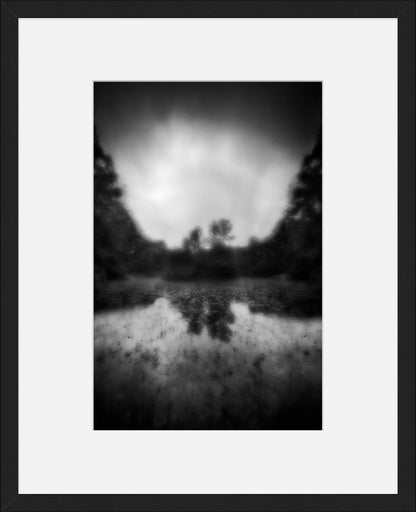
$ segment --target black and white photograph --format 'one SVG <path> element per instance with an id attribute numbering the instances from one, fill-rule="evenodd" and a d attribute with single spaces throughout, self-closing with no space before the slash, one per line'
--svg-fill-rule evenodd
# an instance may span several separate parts
<path id="1" fill-rule="evenodd" d="M 94 96 L 94 186 L 94 429 L 99 430 L 322 430 L 322 82 L 94 82 Z"/>
<path id="2" fill-rule="evenodd" d="M 50 2 L 2 0 L 1 5 L 1 360 L 1 510 L 18 511 L 244 511 L 415 510 L 415 168 L 415 0 L 331 2 L 321 0 L 217 2 L 207 0 Z"/>

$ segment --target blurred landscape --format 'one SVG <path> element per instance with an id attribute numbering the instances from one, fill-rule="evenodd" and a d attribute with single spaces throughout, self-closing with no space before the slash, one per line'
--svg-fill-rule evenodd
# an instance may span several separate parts
<path id="1" fill-rule="evenodd" d="M 104 149 L 97 129 L 94 138 L 94 429 L 322 429 L 322 136 L 319 122 L 309 149 L 300 160 L 298 170 L 286 191 L 286 204 L 270 232 L 263 237 L 251 236 L 246 244 L 236 243 L 233 219 L 223 216 L 220 208 L 213 206 L 210 220 L 205 226 L 194 224 L 176 246 L 148 237 L 125 202 L 125 191 L 112 158 Z M 160 223 L 170 213 L 150 206 L 150 214 Z M 179 207 L 186 210 L 186 204 L 173 204 L 172 216 Z"/>

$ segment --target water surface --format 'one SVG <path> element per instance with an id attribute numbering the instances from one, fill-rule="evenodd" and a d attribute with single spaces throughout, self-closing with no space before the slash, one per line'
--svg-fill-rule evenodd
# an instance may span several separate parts
<path id="1" fill-rule="evenodd" d="M 224 281 L 168 282 L 158 279 L 134 279 L 114 285 L 99 297 L 94 323 L 95 363 L 95 429 L 155 429 L 172 428 L 211 429 L 321 429 L 321 348 L 322 326 L 313 290 L 291 283 L 289 287 L 274 279 L 241 279 Z"/>

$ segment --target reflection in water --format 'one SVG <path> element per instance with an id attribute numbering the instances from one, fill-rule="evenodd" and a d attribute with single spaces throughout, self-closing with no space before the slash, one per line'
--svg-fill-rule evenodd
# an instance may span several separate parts
<path id="1" fill-rule="evenodd" d="M 125 284 L 106 298 L 107 310 L 95 314 L 94 326 L 95 362 L 95 429 L 180 428 L 303 428 L 321 428 L 321 319 L 288 315 L 286 306 L 281 306 L 282 294 L 271 286 L 270 280 L 239 280 L 226 282 L 172 283 L 149 280 Z"/>
<path id="2" fill-rule="evenodd" d="M 204 317 L 204 297 L 201 295 L 191 295 L 193 296 L 177 297 L 173 298 L 172 301 L 173 305 L 179 310 L 183 317 L 188 323 L 188 332 L 198 335 L 200 335 L 205 324 Z"/>
<path id="3" fill-rule="evenodd" d="M 180 312 L 188 325 L 188 332 L 197 335 L 201 334 L 203 327 L 206 326 L 211 337 L 223 341 L 229 341 L 231 334 L 230 324 L 234 323 L 235 317 L 230 307 L 231 303 L 231 298 L 228 294 L 207 292 L 207 295 L 193 293 L 189 295 L 176 294 L 172 299 L 172 303 Z"/>
<path id="4" fill-rule="evenodd" d="M 209 301 L 209 310 L 207 316 L 207 324 L 209 333 L 213 338 L 217 338 L 223 341 L 229 341 L 231 335 L 231 331 L 229 324 L 233 323 L 235 317 L 230 308 L 230 302 L 223 301 L 219 298 L 213 298 L 211 297 Z"/>

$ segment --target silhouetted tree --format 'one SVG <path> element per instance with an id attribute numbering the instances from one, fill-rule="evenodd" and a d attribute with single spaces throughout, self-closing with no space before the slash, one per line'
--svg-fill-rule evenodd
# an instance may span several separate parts
<path id="1" fill-rule="evenodd" d="M 123 276 L 128 270 L 129 259 L 133 256 L 141 236 L 138 229 L 121 201 L 122 191 L 119 185 L 118 180 L 111 157 L 104 152 L 96 134 L 94 134 L 94 274 L 96 279 L 104 280 Z"/>
<path id="2" fill-rule="evenodd" d="M 94 279 L 96 292 L 104 285 L 107 280 L 119 278 L 131 273 L 154 273 L 163 271 L 166 267 L 167 259 L 167 250 L 165 242 L 153 242 L 145 238 L 127 210 L 122 200 L 122 192 L 112 159 L 103 149 L 96 133 L 94 133 Z"/>
<path id="3" fill-rule="evenodd" d="M 322 136 L 321 131 L 312 150 L 304 159 L 302 166 L 290 193 L 290 202 L 284 216 L 276 227 L 271 239 L 271 247 L 275 247 L 280 261 L 279 271 L 287 273 L 293 278 L 320 281 L 322 270 L 321 266 L 322 256 Z"/>
<path id="4" fill-rule="evenodd" d="M 209 240 L 212 247 L 225 245 L 227 242 L 231 241 L 235 238 L 231 234 L 232 228 L 232 224 L 230 220 L 226 219 L 221 219 L 212 222 L 209 227 Z"/>
<path id="5" fill-rule="evenodd" d="M 182 245 L 184 249 L 190 252 L 194 253 L 202 249 L 202 231 L 200 227 L 194 227 L 196 228 L 192 229 L 188 237 L 183 240 L 183 244 Z"/>

